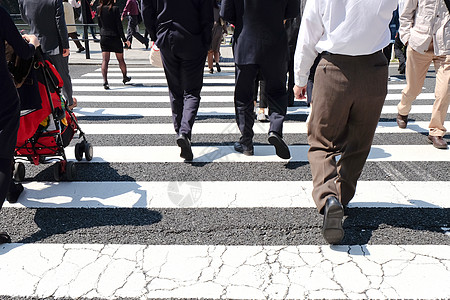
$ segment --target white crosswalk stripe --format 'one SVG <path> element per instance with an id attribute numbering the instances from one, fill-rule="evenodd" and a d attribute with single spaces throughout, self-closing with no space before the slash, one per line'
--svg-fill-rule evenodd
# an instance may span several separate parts
<path id="1" fill-rule="evenodd" d="M 382 141 L 373 145 L 355 196 L 349 205 L 344 227 L 349 233 L 347 245 L 327 246 L 320 234 L 321 220 L 311 195 L 312 185 L 307 162 L 306 123 L 287 119 L 283 129 L 284 134 L 303 137 L 303 141 L 289 145 L 292 159 L 284 160 L 276 157 L 273 145 L 255 143 L 255 155 L 250 157 L 234 152 L 232 144 L 239 132 L 233 118 L 234 66 L 223 65 L 221 73 L 208 74 L 206 68 L 201 104 L 198 115 L 201 119 L 194 126 L 193 163 L 186 163 L 179 157 L 180 149 L 175 145 L 167 85 L 161 68 L 128 66 L 128 75 L 134 77 L 129 85 L 122 85 L 120 68 L 109 68 L 111 91 L 103 90 L 100 67 L 72 80 L 79 106 L 74 110 L 89 141 L 94 144 L 94 159 L 77 163 L 79 179 L 72 182 L 54 182 L 45 165 L 24 183 L 25 190 L 16 204 L 4 202 L 5 218 L 15 216 L 16 221 L 34 214 L 35 228 L 16 230 L 21 238 L 10 244 L 0 245 L 0 295 L 43 298 L 47 297 L 120 299 L 175 298 L 214 298 L 264 299 L 307 298 L 450 298 L 450 217 L 449 152 L 436 149 L 425 142 L 434 94 L 428 91 L 420 95 L 411 112 L 413 116 L 406 129 L 399 129 L 394 119 L 405 82 L 401 79 L 391 80 L 376 137 Z M 306 117 L 311 110 L 302 103 L 288 109 L 288 117 Z M 255 122 L 255 138 L 265 137 L 270 124 Z M 65 149 L 68 161 L 75 161 L 74 142 Z M 130 144 L 115 145 L 118 138 Z M 28 172 L 37 167 L 27 164 Z M 210 137 L 221 142 L 207 142 Z"/>

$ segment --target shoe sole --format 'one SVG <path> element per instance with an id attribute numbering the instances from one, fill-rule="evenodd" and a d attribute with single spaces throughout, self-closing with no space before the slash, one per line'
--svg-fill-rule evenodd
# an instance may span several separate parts
<path id="1" fill-rule="evenodd" d="M 284 159 L 288 159 L 291 157 L 289 149 L 287 145 L 281 140 L 275 136 L 270 136 L 268 139 L 269 143 L 273 145 L 275 147 L 277 156 Z"/>
<path id="2" fill-rule="evenodd" d="M 235 146 L 234 149 L 234 150 L 239 153 L 241 153 L 247 156 L 252 156 L 254 155 L 254 151 L 252 150 L 244 150 L 240 151 L 242 150 L 236 148 Z"/>
<path id="3" fill-rule="evenodd" d="M 180 157 L 188 161 L 194 160 L 193 159 L 193 155 L 192 150 L 189 144 L 183 139 L 177 139 L 177 144 L 181 149 Z"/>
<path id="4" fill-rule="evenodd" d="M 324 219 L 325 220 L 323 225 L 322 234 L 325 240 L 330 244 L 337 244 L 341 242 L 344 236 L 344 231 L 342 227 L 342 220 L 344 216 L 344 211 L 342 207 L 338 206 L 332 206 L 327 212 L 327 214 Z"/>

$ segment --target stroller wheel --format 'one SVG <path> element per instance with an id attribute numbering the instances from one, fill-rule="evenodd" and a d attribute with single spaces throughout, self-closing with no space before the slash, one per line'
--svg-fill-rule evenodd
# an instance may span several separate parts
<path id="1" fill-rule="evenodd" d="M 89 143 L 85 143 L 84 147 L 85 157 L 87 161 L 91 161 L 93 157 L 93 148 L 91 144 Z"/>
<path id="2" fill-rule="evenodd" d="M 65 176 L 66 174 L 66 179 L 69 181 L 73 181 L 76 177 L 76 166 L 74 162 L 67 162 L 66 167 L 66 171 Z"/>
<path id="3" fill-rule="evenodd" d="M 54 177 L 55 181 L 61 181 L 62 177 L 62 169 L 61 162 L 56 162 L 53 167 L 53 169 Z"/>
<path id="4" fill-rule="evenodd" d="M 75 157 L 77 161 L 81 161 L 83 157 L 83 155 L 85 148 L 85 144 L 83 143 L 77 143 L 75 146 Z"/>
<path id="5" fill-rule="evenodd" d="M 13 164 L 15 165 L 14 166 L 13 177 L 16 182 L 20 182 L 24 180 L 25 176 L 25 167 L 23 163 L 21 162 L 17 162 Z"/>

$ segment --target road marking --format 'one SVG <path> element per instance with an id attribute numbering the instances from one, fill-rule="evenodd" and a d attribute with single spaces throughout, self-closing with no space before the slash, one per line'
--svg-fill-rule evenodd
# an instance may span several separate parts
<path id="1" fill-rule="evenodd" d="M 122 123 L 110 124 L 89 123 L 80 125 L 82 130 L 90 134 L 135 134 L 144 135 L 167 134 L 174 134 L 174 129 L 173 124 L 166 123 L 150 124 L 126 124 Z M 223 123 L 203 123 L 197 122 L 193 128 L 193 134 L 212 134 L 216 135 L 231 134 L 240 134 L 239 130 L 235 122 Z M 404 129 L 399 128 L 396 122 L 380 122 L 375 133 L 426 133 L 429 131 L 428 126 L 429 122 L 408 122 L 408 128 Z M 305 122 L 285 122 L 283 125 L 283 134 L 307 134 L 307 126 Z M 270 123 L 254 122 L 253 130 L 255 134 L 268 134 Z"/>
<path id="2" fill-rule="evenodd" d="M 111 117 L 118 116 L 162 116 L 172 116 L 172 112 L 170 107 L 164 108 L 100 108 L 76 107 L 74 110 L 77 116 L 86 116 L 90 117 L 99 116 L 107 116 Z M 235 116 L 235 107 L 200 107 L 197 114 L 199 116 Z M 287 107 L 287 115 L 308 115 L 311 109 L 303 105 L 298 107 Z M 431 113 L 432 111 L 433 105 L 416 105 L 412 107 L 410 114 L 427 113 Z M 396 114 L 398 111 L 396 106 L 384 106 L 382 110 L 382 114 Z"/>
<path id="3" fill-rule="evenodd" d="M 167 84 L 166 78 L 158 79 L 154 79 L 156 78 L 151 79 L 143 78 L 135 79 L 131 78 L 133 79 L 128 83 L 130 85 L 139 83 L 140 84 Z M 218 85 L 223 84 L 235 84 L 235 78 L 204 78 L 203 81 L 204 84 L 214 84 Z M 88 79 L 72 79 L 72 84 L 102 84 L 104 83 L 103 79 L 99 78 L 90 78 Z M 122 78 L 118 79 L 108 79 L 108 84 L 122 84 Z"/>
<path id="4" fill-rule="evenodd" d="M 153 182 L 32 182 L 24 183 L 25 189 L 16 204 L 5 202 L 3 207 L 24 208 L 146 208 L 150 209 L 171 208 L 316 208 L 311 195 L 313 185 L 311 181 L 216 181 L 164 182 L 157 181 Z M 356 193 L 348 207 L 383 208 L 450 208 L 448 197 L 450 193 L 450 181 L 358 181 Z"/>
<path id="5" fill-rule="evenodd" d="M 246 156 L 235 151 L 231 145 L 229 146 L 193 146 L 192 149 L 194 156 L 193 162 L 298 162 L 308 162 L 307 153 L 310 146 L 304 145 L 293 145 L 289 146 L 290 151 L 292 156 L 290 160 L 285 160 L 278 157 L 275 153 L 275 148 L 271 145 L 255 146 L 255 156 Z M 94 157 L 92 162 L 106 162 L 111 163 L 115 162 L 134 163 L 181 162 L 184 160 L 179 157 L 180 152 L 180 148 L 176 146 L 94 146 Z M 449 151 L 437 149 L 430 145 L 373 145 L 369 154 L 368 161 L 449 161 Z M 65 152 L 68 159 L 75 160 L 74 147 L 67 147 Z"/>
<path id="6" fill-rule="evenodd" d="M 19 297 L 56 298 L 103 298 L 107 299 L 126 298 L 211 298 L 268 299 L 301 298 L 353 298 L 447 298 L 450 294 L 449 276 L 450 245 L 380 245 L 330 246 L 313 245 L 283 246 L 167 245 L 71 244 L 14 244 L 0 245 L 0 294 Z"/>
<path id="7" fill-rule="evenodd" d="M 114 85 L 109 87 L 111 88 L 109 92 L 137 92 L 135 93 L 144 92 L 150 93 L 161 92 L 168 92 L 167 86 L 142 86 L 135 82 L 135 86 L 130 84 L 117 86 Z M 224 86 L 217 85 L 211 86 L 202 86 L 202 92 L 234 92 L 235 88 L 234 83 L 222 83 L 225 84 L 231 84 Z M 98 86 L 73 85 L 73 92 L 106 92 L 101 84 L 96 85 Z M 402 89 L 407 85 L 403 84 L 394 84 L 392 85 L 388 85 L 388 90 L 395 90 Z M 215 83 L 219 81 L 214 80 Z M 160 84 L 163 85 L 163 83 Z"/>

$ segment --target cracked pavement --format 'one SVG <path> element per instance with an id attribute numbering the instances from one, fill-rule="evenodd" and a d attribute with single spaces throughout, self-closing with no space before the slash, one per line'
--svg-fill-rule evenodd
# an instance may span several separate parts
<path id="1" fill-rule="evenodd" d="M 210 298 L 277 299 L 294 298 L 298 299 L 371 298 L 448 298 L 450 294 L 450 245 L 416 245 L 318 246 L 311 245 L 289 246 L 246 246 L 118 245 L 86 244 L 79 245 L 45 244 L 9 244 L 0 246 L 0 295 L 45 297 L 98 298 L 109 299 L 128 298 Z"/>

